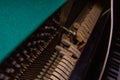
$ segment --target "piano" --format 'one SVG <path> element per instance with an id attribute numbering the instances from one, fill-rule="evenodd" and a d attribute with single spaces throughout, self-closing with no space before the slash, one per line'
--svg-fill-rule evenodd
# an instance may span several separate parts
<path id="1" fill-rule="evenodd" d="M 1 16 L 0 20 L 1 30 L 0 34 L 1 38 L 0 43 L 0 80 L 120 80 L 120 40 L 120 34 L 119 16 L 120 18 L 119 11 L 119 1 L 107 0 L 106 1 L 102 0 L 51 0 L 53 1 L 45 0 L 25 0 L 27 1 L 21 0 L 16 0 L 18 1 L 12 0 L 7 1 L 5 0 L 0 1 L 1 6 L 0 15 Z M 114 17 L 113 22 L 113 27 L 112 24 L 112 16 Z M 110 38 L 110 34 L 113 36 Z M 111 13 L 113 9 L 113 14 Z M 112 25 L 113 31 L 111 28 Z"/>

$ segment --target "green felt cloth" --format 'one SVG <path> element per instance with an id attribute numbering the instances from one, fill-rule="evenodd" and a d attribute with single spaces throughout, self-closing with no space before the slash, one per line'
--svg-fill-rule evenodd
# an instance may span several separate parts
<path id="1" fill-rule="evenodd" d="M 64 3 L 65 3 L 66 0 L 0 0 L 0 62 L 1 62 L 23 41 L 40 25 L 44 22 L 46 18 L 47 18 L 57 9 Z"/>

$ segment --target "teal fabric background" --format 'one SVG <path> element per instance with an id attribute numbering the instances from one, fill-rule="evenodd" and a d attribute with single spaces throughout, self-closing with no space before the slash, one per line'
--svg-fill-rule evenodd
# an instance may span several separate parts
<path id="1" fill-rule="evenodd" d="M 23 41 L 40 25 L 44 22 L 46 18 L 47 18 L 57 9 L 64 3 L 65 3 L 66 0 L 0 0 L 0 63 L 4 59 Z"/>

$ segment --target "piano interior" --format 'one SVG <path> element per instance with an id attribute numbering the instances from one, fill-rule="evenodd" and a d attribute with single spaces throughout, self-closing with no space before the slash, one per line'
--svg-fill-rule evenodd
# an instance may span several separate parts
<path id="1" fill-rule="evenodd" d="M 25 40 L 17 47 L 12 51 L 8 57 L 4 59 L 0 65 L 0 80 L 120 80 L 120 26 L 118 21 L 117 21 L 120 16 L 120 14 L 118 17 L 118 12 L 119 12 L 117 7 L 119 6 L 117 1 L 114 1 L 115 7 L 117 12 L 113 14 L 116 14 L 114 24 L 115 22 L 112 37 L 113 35 L 112 40 L 107 63 L 103 73 L 101 73 L 103 69 L 104 63 L 108 49 L 109 39 L 110 34 L 111 18 L 111 1 L 109 0 L 69 0 L 63 5 L 55 12 L 41 25 Z M 101 79 L 100 75 L 102 75 Z"/>

